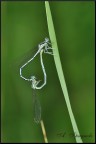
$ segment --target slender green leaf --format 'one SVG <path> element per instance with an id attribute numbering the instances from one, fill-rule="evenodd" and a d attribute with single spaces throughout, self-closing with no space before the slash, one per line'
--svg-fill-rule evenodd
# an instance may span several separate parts
<path id="1" fill-rule="evenodd" d="M 45 1 L 45 5 L 46 11 L 47 21 L 49 33 L 50 39 L 52 43 L 52 47 L 54 48 L 53 51 L 54 55 L 54 59 L 57 71 L 61 86 L 64 96 L 67 106 L 71 121 L 74 133 L 75 134 L 80 136 L 78 128 L 73 114 L 69 98 L 67 89 L 65 80 L 63 72 L 61 63 L 58 49 L 58 45 L 57 44 L 55 32 L 52 18 L 50 9 L 49 2 L 47 1 Z M 76 138 L 76 142 L 78 143 L 82 143 L 82 141 L 81 137 L 74 137 Z"/>

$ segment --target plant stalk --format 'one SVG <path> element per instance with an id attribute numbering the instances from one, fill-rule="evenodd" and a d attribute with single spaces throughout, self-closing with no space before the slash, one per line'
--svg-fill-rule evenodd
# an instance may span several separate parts
<path id="1" fill-rule="evenodd" d="M 54 48 L 53 51 L 54 54 L 55 52 L 54 57 L 54 59 L 56 68 L 58 75 L 61 86 L 63 93 L 66 103 L 68 110 L 72 125 L 73 129 L 75 138 L 77 143 L 83 143 L 81 138 L 80 135 L 75 119 L 73 114 L 70 102 L 68 93 L 66 84 L 64 76 L 62 67 L 59 54 L 58 47 L 57 43 L 56 38 L 54 27 L 51 14 L 49 3 L 48 1 L 45 1 L 45 5 L 46 11 L 47 21 L 49 33 L 50 39 L 52 43 L 52 48 Z M 75 135 L 78 135 L 78 137 L 76 136 Z"/>
<path id="2" fill-rule="evenodd" d="M 44 138 L 45 143 L 48 143 L 47 135 L 46 134 L 46 130 L 45 129 L 43 120 L 40 121 L 42 131 Z"/>

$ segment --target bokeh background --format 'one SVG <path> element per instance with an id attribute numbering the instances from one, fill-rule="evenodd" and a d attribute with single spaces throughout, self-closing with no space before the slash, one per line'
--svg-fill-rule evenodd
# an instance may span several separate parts
<path id="1" fill-rule="evenodd" d="M 39 43 L 43 41 L 45 37 L 49 37 L 48 32 L 46 16 L 44 2 L 1 2 L 1 17 L 2 21 L 1 26 L 1 33 L 2 35 L 1 40 L 2 44 L 1 51 L 1 83 L 2 81 L 1 89 L 2 87 L 1 108 L 2 120 L 1 122 L 2 142 L 40 142 L 44 142 L 41 128 L 39 124 L 34 123 L 32 109 L 32 94 L 31 83 L 27 82 L 20 78 L 19 73 L 19 69 L 22 64 L 34 54 L 34 49 Z M 94 142 L 95 128 L 94 104 L 95 94 L 95 86 L 94 82 L 95 76 L 94 71 L 94 55 L 95 51 L 94 44 L 95 40 L 94 35 L 95 28 L 94 30 L 94 2 L 50 2 L 50 6 L 51 10 L 56 34 L 59 50 L 61 61 L 66 82 L 69 94 L 71 104 L 74 115 L 81 135 L 87 135 L 87 137 L 83 137 L 83 142 Z M 42 117 L 44 121 L 48 139 L 49 142 L 75 142 L 75 138 L 69 135 L 74 132 L 73 131 L 70 119 L 64 97 L 61 88 L 57 74 L 53 57 L 49 55 L 44 55 L 43 57 L 46 70 L 47 74 L 47 84 L 42 90 L 38 90 L 37 92 L 42 108 Z M 39 55 L 35 60 L 24 69 L 23 74 L 28 77 L 35 74 L 38 79 L 43 79 L 42 71 L 39 59 Z M 65 137 L 60 136 L 66 132 Z M 88 137 L 89 134 L 92 137 Z"/>

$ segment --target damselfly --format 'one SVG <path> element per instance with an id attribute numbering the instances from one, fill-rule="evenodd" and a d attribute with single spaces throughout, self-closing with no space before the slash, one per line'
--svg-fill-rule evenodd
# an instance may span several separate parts
<path id="1" fill-rule="evenodd" d="M 38 45 L 38 49 L 34 56 L 23 65 L 20 67 L 20 77 L 24 79 L 24 80 L 31 81 L 32 83 L 31 87 L 34 91 L 33 96 L 33 107 L 34 115 L 34 119 L 36 123 L 39 123 L 41 119 L 41 108 L 40 103 L 37 97 L 36 93 L 36 89 L 41 89 L 45 86 L 47 81 L 47 77 L 45 69 L 43 62 L 42 54 L 45 53 L 53 55 L 53 53 L 48 51 L 49 49 L 53 49 L 48 45 L 51 45 L 51 43 L 49 43 L 49 39 L 47 38 L 44 39 L 46 40 Z M 40 60 L 42 69 L 44 76 L 44 83 L 40 86 L 38 86 L 38 85 L 41 80 L 38 80 L 38 82 L 35 76 L 31 76 L 31 78 L 28 78 L 30 79 L 24 77 L 22 74 L 22 69 L 30 62 L 36 57 L 40 52 Z"/>

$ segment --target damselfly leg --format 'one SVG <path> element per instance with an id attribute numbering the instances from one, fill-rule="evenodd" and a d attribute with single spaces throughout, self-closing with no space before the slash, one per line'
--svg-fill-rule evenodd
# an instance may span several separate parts
<path id="1" fill-rule="evenodd" d="M 48 43 L 46 43 L 44 51 L 44 53 L 52 55 L 54 55 L 52 51 L 48 51 L 54 49 L 51 47 L 49 47 Z"/>

